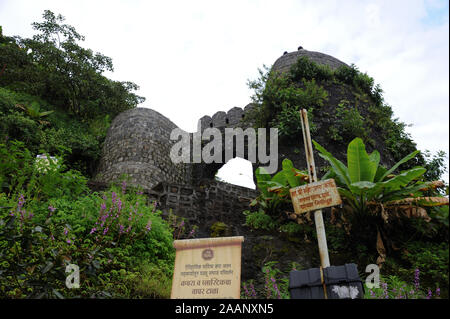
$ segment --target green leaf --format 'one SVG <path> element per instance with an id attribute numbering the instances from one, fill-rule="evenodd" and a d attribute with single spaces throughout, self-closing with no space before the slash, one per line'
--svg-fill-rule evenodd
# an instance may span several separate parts
<path id="1" fill-rule="evenodd" d="M 279 171 L 281 172 L 276 173 L 272 179 L 271 183 L 272 182 L 274 182 L 282 186 L 286 185 L 287 183 L 287 179 L 283 171 Z"/>
<path id="2" fill-rule="evenodd" d="M 374 164 L 378 171 L 378 167 L 380 162 L 380 153 L 376 150 L 374 150 L 369 156 L 370 161 L 374 163 Z"/>
<path id="3" fill-rule="evenodd" d="M 342 188 L 338 188 L 338 190 L 339 194 L 353 201 L 355 200 L 355 198 L 354 194 L 350 191 L 346 189 Z"/>
<path id="4" fill-rule="evenodd" d="M 42 274 L 46 273 L 47 272 L 54 266 L 53 262 L 48 262 L 44 268 L 43 268 L 41 272 L 42 272 Z"/>
<path id="5" fill-rule="evenodd" d="M 271 180 L 271 176 L 270 175 L 266 170 L 264 167 L 258 167 L 255 171 L 255 176 L 257 180 L 257 182 L 264 181 L 269 181 Z"/>
<path id="6" fill-rule="evenodd" d="M 416 156 L 420 151 L 416 150 L 418 151 L 415 151 L 406 156 L 398 162 L 390 169 L 385 172 L 380 178 L 378 181 L 383 181 L 385 177 L 392 173 L 402 164 L 410 160 Z"/>
<path id="7" fill-rule="evenodd" d="M 379 167 L 378 165 L 377 171 L 375 175 L 374 180 L 376 182 L 380 182 L 382 181 L 381 178 L 387 171 L 388 170 L 384 167 L 380 165 Z"/>
<path id="8" fill-rule="evenodd" d="M 415 179 L 419 177 L 425 173 L 427 169 L 420 167 L 416 168 L 414 168 L 406 171 L 385 182 L 383 182 L 385 188 L 391 190 L 397 190 L 405 186 Z"/>
<path id="9" fill-rule="evenodd" d="M 340 161 L 333 156 L 332 155 L 332 154 L 327 151 L 319 144 L 313 140 L 312 142 L 313 142 L 317 150 L 320 152 L 319 155 L 330 163 L 336 175 L 337 179 L 340 184 L 344 184 L 348 186 L 352 183 L 351 182 L 347 167 Z"/>
<path id="10" fill-rule="evenodd" d="M 396 191 L 391 191 L 383 196 L 382 201 L 385 202 L 395 200 L 400 200 L 405 198 L 406 197 L 415 197 L 422 196 L 422 194 L 421 189 L 422 189 L 429 184 L 430 184 L 430 182 L 426 182 L 426 183 L 415 184 L 407 187 L 403 187 L 400 189 Z"/>
<path id="11" fill-rule="evenodd" d="M 286 179 L 289 184 L 291 188 L 299 186 L 302 184 L 301 178 L 299 176 L 295 176 L 296 172 L 296 170 L 293 166 L 293 162 L 288 159 L 284 159 L 282 163 L 282 169 Z"/>
<path id="12" fill-rule="evenodd" d="M 361 138 L 356 138 L 348 145 L 347 154 L 347 158 L 348 172 L 352 183 L 363 181 L 373 182 L 376 173 L 377 167 L 375 162 L 376 152 L 373 156 L 372 161 L 366 151 L 365 146 Z"/>
<path id="13" fill-rule="evenodd" d="M 365 181 L 359 181 L 361 182 L 356 182 L 351 184 L 350 187 L 353 193 L 357 193 L 364 192 L 373 188 L 376 187 L 376 184 L 371 182 Z M 358 191 L 353 191 L 356 190 Z"/>
<path id="14" fill-rule="evenodd" d="M 55 295 L 60 299 L 65 299 L 64 296 L 55 289 L 52 290 Z"/>

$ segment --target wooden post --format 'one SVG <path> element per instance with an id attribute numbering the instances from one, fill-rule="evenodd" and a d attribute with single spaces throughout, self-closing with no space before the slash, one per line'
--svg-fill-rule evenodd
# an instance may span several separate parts
<path id="1" fill-rule="evenodd" d="M 313 182 L 317 182 L 317 178 L 314 159 L 311 139 L 310 134 L 308 118 L 306 109 L 302 109 L 300 113 L 304 143 L 308 168 L 309 179 L 310 183 Z M 323 221 L 322 210 L 318 210 L 314 212 L 315 223 L 321 263 L 321 267 L 325 268 L 330 266 L 329 256 L 328 252 L 325 229 L 324 223 Z"/>

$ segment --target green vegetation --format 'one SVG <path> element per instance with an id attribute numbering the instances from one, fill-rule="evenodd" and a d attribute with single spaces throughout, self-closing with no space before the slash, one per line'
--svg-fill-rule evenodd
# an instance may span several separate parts
<path id="1" fill-rule="evenodd" d="M 222 222 L 215 222 L 211 227 L 211 231 L 210 236 L 213 237 L 220 237 L 229 236 L 230 234 L 230 230 L 228 225 Z"/>
<path id="2" fill-rule="evenodd" d="M 417 156 L 419 152 L 415 151 L 403 158 L 389 169 L 380 165 L 380 153 L 375 150 L 369 155 L 361 138 L 355 138 L 347 147 L 347 165 L 337 159 L 316 142 L 312 141 L 321 156 L 331 164 L 322 179 L 334 178 L 343 201 L 343 206 L 331 208 L 331 217 L 325 219 L 330 256 L 361 265 L 376 263 L 381 266 L 386 279 L 382 288 L 366 291 L 366 298 L 419 298 L 436 297 L 436 290 L 443 296 L 448 296 L 448 265 L 449 261 L 448 228 L 448 198 L 442 195 L 438 189 L 445 186 L 443 182 L 426 181 L 426 169 L 422 166 L 399 171 L 401 165 Z M 280 231 L 286 234 L 289 241 L 302 242 L 312 233 L 313 224 L 307 214 L 291 218 L 292 205 L 288 193 L 289 188 L 306 183 L 307 177 L 304 173 L 292 167 L 292 162 L 286 159 L 281 170 L 272 177 L 259 168 L 255 173 L 260 194 L 253 204 L 258 207 L 258 211 L 245 211 L 247 225 L 252 228 L 269 232 Z M 411 290 L 406 283 L 419 270 L 422 274 L 422 287 Z M 287 181 L 287 176 L 296 177 L 291 184 Z M 287 280 L 286 274 L 279 279 Z"/>
<path id="3" fill-rule="evenodd" d="M 257 80 L 249 81 L 248 85 L 254 92 L 252 99 L 256 107 L 253 112 L 248 118 L 254 120 L 256 127 L 275 127 L 279 129 L 280 140 L 286 144 L 296 141 L 302 138 L 299 110 L 303 108 L 307 109 L 312 133 L 328 136 L 339 146 L 344 147 L 357 136 L 372 147 L 383 145 L 380 151 L 389 153 L 395 161 L 399 161 L 408 154 L 416 150 L 416 146 L 409 135 L 405 130 L 406 124 L 393 117 L 392 108 L 384 101 L 383 92 L 379 85 L 375 85 L 375 80 L 365 73 L 360 72 L 355 65 L 347 66 L 342 66 L 335 70 L 325 65 L 319 65 L 303 56 L 291 68 L 289 72 L 281 73 L 273 72 L 265 66 Z M 404 168 L 411 168 L 418 165 L 426 166 L 428 160 L 419 153 L 416 158 L 406 163 Z M 442 154 L 437 154 L 436 160 L 442 158 Z"/>
<path id="4" fill-rule="evenodd" d="M 298 234 L 305 231 L 309 232 L 310 228 L 306 225 L 299 225 L 291 223 L 286 224 L 287 217 L 286 212 L 290 210 L 291 203 L 289 189 L 295 187 L 306 184 L 308 180 L 308 176 L 305 171 L 301 171 L 293 167 L 293 162 L 286 158 L 282 163 L 282 170 L 274 175 L 273 177 L 268 174 L 264 168 L 257 168 L 255 174 L 257 181 L 257 187 L 261 194 L 249 204 L 252 207 L 258 207 L 258 211 L 243 211 L 246 218 L 246 225 L 254 229 L 274 230 L 277 229 L 291 238 L 294 234 Z"/>
<path id="5" fill-rule="evenodd" d="M 127 187 L 126 182 L 99 193 L 90 191 L 87 184 L 99 159 L 102 145 L 112 118 L 120 112 L 134 107 L 144 99 L 131 92 L 139 87 L 132 83 L 112 81 L 101 74 L 105 71 L 113 71 L 112 59 L 81 47 L 77 42 L 85 40 L 72 26 L 65 24 L 62 16 L 45 11 L 43 15 L 44 21 L 32 25 L 38 33 L 31 39 L 4 36 L 0 27 L 0 53 L 1 59 L 0 90 L 0 206 L 0 298 L 169 298 L 174 258 L 173 237 L 182 235 L 183 225 L 174 226 L 162 219 L 161 213 L 138 189 Z M 78 265 L 80 272 L 80 289 L 66 288 L 66 267 L 70 264 Z"/>
<path id="6" fill-rule="evenodd" d="M 426 192 L 433 188 L 433 183 L 420 180 L 420 178 L 427 170 L 421 166 L 402 171 L 397 175 L 392 175 L 400 165 L 414 158 L 419 151 L 409 154 L 389 169 L 380 165 L 380 153 L 375 150 L 369 155 L 366 151 L 363 141 L 359 138 L 355 138 L 348 146 L 347 155 L 347 166 L 334 157 L 315 141 L 313 143 L 320 153 L 319 155 L 329 162 L 331 166 L 330 170 L 323 178 L 334 177 L 337 183 L 339 192 L 348 206 L 343 208 L 346 213 L 346 220 L 358 231 L 355 237 L 360 242 L 376 232 L 377 240 L 376 246 L 380 255 L 379 264 L 385 260 L 386 252 L 383 242 L 388 242 L 393 245 L 385 225 L 389 223 L 392 224 L 394 219 L 418 217 L 429 222 L 430 218 L 426 209 L 444 205 L 448 205 L 448 199 L 441 196 L 427 196 Z"/>
<path id="7" fill-rule="evenodd" d="M 0 29 L 0 298 L 169 298 L 174 258 L 173 239 L 194 237 L 196 229 L 170 212 L 167 219 L 139 189 L 128 187 L 125 181 L 102 192 L 92 192 L 86 185 L 97 166 L 105 136 L 112 119 L 120 112 L 133 108 L 144 100 L 132 92 L 138 89 L 137 84 L 110 80 L 102 73 L 113 70 L 112 59 L 79 45 L 85 39 L 59 15 L 44 11 L 44 21 L 32 24 L 37 33 L 32 39 L 4 36 Z M 448 206 L 444 206 L 444 184 L 435 182 L 442 176 L 445 153 L 421 155 L 404 129 L 406 125 L 392 118 L 392 109 L 384 103 L 381 90 L 368 75 L 359 72 L 354 65 L 333 70 L 302 57 L 286 76 L 263 71 L 259 80 L 249 83 L 255 90 L 254 101 L 258 105 L 253 118 L 260 127 L 277 126 L 284 141 L 301 139 L 300 108 L 307 108 L 312 131 L 326 135 L 338 144 L 348 146 L 347 166 L 315 142 L 316 147 L 331 166 L 322 168 L 326 178 L 335 177 L 344 201 L 343 208 L 334 208 L 325 220 L 331 255 L 341 255 L 358 264 L 383 263 L 384 284 L 380 290 L 373 289 L 366 297 L 427 297 L 430 290 L 448 297 Z M 284 159 L 281 171 L 272 176 L 259 167 L 255 173 L 260 194 L 251 204 L 250 210 L 244 212 L 247 226 L 261 233 L 280 233 L 292 243 L 298 244 L 314 238 L 313 225 L 309 214 L 298 216 L 292 213 L 289 189 L 308 183 L 308 174 L 294 167 L 290 160 Z M 263 284 L 251 281 L 243 284 L 243 298 L 289 298 L 287 273 L 274 261 L 270 261 L 272 245 L 261 263 Z M 389 169 L 380 165 L 381 154 L 377 151 L 367 154 L 366 145 L 374 147 L 381 137 L 374 132 L 383 132 L 381 142 L 386 146 L 380 153 L 386 152 L 398 162 Z M 73 290 L 66 287 L 66 267 L 69 263 L 80 266 L 82 287 Z M 232 225 L 217 222 L 210 228 L 211 236 L 228 236 Z M 332 111 L 328 105 L 338 89 L 342 89 L 344 98 L 338 101 Z M 406 284 L 417 272 L 421 272 L 421 288 Z M 328 116 L 330 125 L 325 126 L 318 119 Z M 401 287 L 405 291 L 415 289 L 412 294 L 398 294 Z"/>
<path id="8" fill-rule="evenodd" d="M 0 294 L 4 298 L 30 298 L 99 297 L 122 297 L 127 298 L 140 296 L 168 297 L 167 287 L 161 284 L 170 281 L 174 257 L 174 251 L 172 247 L 173 229 L 160 217 L 161 213 L 135 189 L 126 187 L 124 182 L 121 187 L 115 186 L 103 193 L 89 193 L 86 183 L 87 179 L 75 171 L 67 170 L 62 160 L 56 161 L 49 160 L 45 170 L 40 169 L 29 157 L 29 151 L 23 148 L 23 143 L 11 141 L 11 146 L 0 144 L 4 154 L 10 154 L 7 170 L 1 169 L 1 180 L 9 186 L 10 192 L 0 194 Z M 79 289 L 67 289 L 65 285 L 65 269 L 68 264 L 75 264 L 79 266 L 83 286 Z M 138 279 L 150 273 L 160 273 L 160 283 L 152 281 L 151 278 Z"/>
<path id="9" fill-rule="evenodd" d="M 65 18 L 46 10 L 43 15 L 44 21 L 33 23 L 33 27 L 38 33 L 30 39 L 4 36 L 0 30 L 0 54 L 1 58 L 0 91 L 0 141 L 17 139 L 25 143 L 26 148 L 34 155 L 41 153 L 48 153 L 64 157 L 65 161 L 70 168 L 76 169 L 88 176 L 92 174 L 99 160 L 102 144 L 111 120 L 117 114 L 133 107 L 145 100 L 131 92 L 139 88 L 135 83 L 112 81 L 101 74 L 105 71 L 113 71 L 113 65 L 110 58 L 78 45 L 84 38 L 71 26 L 63 23 Z"/>

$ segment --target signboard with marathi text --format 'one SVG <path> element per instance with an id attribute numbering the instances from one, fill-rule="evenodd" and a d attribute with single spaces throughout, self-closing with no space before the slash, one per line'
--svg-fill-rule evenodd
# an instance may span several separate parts
<path id="1" fill-rule="evenodd" d="M 327 180 L 316 182 L 290 189 L 290 193 L 295 212 L 297 214 L 305 213 L 306 212 L 342 204 L 342 202 L 335 183 L 334 179 L 327 179 Z"/>
<path id="2" fill-rule="evenodd" d="M 244 237 L 238 236 L 236 237 L 224 237 L 183 240 L 175 240 L 174 245 L 176 253 L 171 295 L 171 299 L 197 299 L 204 298 L 213 299 L 218 298 L 223 299 L 227 298 L 236 299 L 240 298 L 241 253 L 242 244 Z"/>

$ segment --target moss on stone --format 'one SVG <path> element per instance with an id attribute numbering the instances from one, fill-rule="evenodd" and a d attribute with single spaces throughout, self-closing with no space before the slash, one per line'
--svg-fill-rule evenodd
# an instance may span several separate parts
<path id="1" fill-rule="evenodd" d="M 210 228 L 211 231 L 210 234 L 211 237 L 216 237 L 229 236 L 230 232 L 230 227 L 226 224 L 222 222 L 215 222 Z"/>

